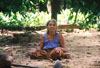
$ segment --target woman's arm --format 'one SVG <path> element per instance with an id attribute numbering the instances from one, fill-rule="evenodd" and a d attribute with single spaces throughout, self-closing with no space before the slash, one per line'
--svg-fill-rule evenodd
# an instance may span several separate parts
<path id="1" fill-rule="evenodd" d="M 61 49 L 65 52 L 66 51 L 66 47 L 64 42 L 64 38 L 63 38 L 62 34 L 59 34 L 59 40 L 61 44 Z"/>
<path id="2" fill-rule="evenodd" d="M 40 42 L 40 49 L 42 49 L 44 44 L 44 36 L 42 34 Z"/>

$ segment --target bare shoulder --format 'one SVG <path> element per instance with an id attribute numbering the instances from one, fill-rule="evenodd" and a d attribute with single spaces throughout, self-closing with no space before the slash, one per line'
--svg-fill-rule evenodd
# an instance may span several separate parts
<path id="1" fill-rule="evenodd" d="M 44 34 L 42 34 L 41 37 L 41 39 L 44 39 Z"/>
<path id="2" fill-rule="evenodd" d="M 62 33 L 59 33 L 59 39 L 62 39 L 63 37 Z"/>
<path id="3" fill-rule="evenodd" d="M 44 37 L 43 33 L 42 35 L 41 33 L 41 37 Z"/>
<path id="4" fill-rule="evenodd" d="M 62 33 L 59 33 L 59 37 L 62 37 L 63 36 Z"/>

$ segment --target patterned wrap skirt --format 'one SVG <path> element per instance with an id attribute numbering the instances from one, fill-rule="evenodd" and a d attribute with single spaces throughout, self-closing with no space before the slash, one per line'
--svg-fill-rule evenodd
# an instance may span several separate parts
<path id="1" fill-rule="evenodd" d="M 51 59 L 55 60 L 60 59 L 60 60 L 64 58 L 66 58 L 70 59 L 70 55 L 68 53 L 66 56 L 62 50 L 58 52 L 60 53 L 58 53 L 53 49 L 49 49 L 47 50 L 34 50 L 36 51 L 33 50 L 29 52 L 30 58 L 33 59 Z"/>

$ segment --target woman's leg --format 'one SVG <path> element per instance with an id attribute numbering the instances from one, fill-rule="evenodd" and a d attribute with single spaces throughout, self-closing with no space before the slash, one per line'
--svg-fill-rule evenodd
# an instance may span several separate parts
<path id="1" fill-rule="evenodd" d="M 31 59 L 35 59 L 36 57 L 36 51 L 37 53 L 36 49 L 32 49 L 29 53 L 29 55 Z"/>
<path id="2" fill-rule="evenodd" d="M 61 50 L 58 54 L 54 48 L 52 51 L 51 49 L 50 55 L 51 59 L 56 60 L 58 59 L 61 60 L 63 56 L 64 52 Z"/>
<path id="3" fill-rule="evenodd" d="M 68 59 L 72 59 L 71 55 L 70 54 L 66 54 L 66 52 L 63 56 L 63 58 Z"/>
<path id="4" fill-rule="evenodd" d="M 31 50 L 29 53 L 31 59 L 49 59 L 49 53 L 45 50 L 38 50 L 34 49 L 36 50 Z"/>

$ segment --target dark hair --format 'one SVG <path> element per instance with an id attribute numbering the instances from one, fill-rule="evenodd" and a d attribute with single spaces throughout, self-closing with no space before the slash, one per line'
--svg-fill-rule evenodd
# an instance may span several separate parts
<path id="1" fill-rule="evenodd" d="M 54 22 L 54 23 L 57 27 L 57 23 L 55 19 L 51 19 L 47 22 L 46 26 L 48 26 L 50 22 Z M 47 34 L 49 34 L 48 28 L 47 30 Z"/>

